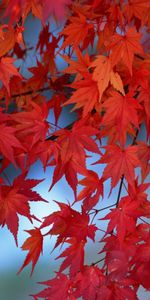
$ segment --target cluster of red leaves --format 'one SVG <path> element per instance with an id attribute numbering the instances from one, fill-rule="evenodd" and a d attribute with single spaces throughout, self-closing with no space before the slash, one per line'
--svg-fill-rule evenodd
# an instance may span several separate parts
<path id="1" fill-rule="evenodd" d="M 44 218 L 40 226 L 27 231 L 30 235 L 21 247 L 29 252 L 19 272 L 32 261 L 32 272 L 43 250 L 44 236 L 57 236 L 55 248 L 65 243 L 69 245 L 57 258 L 64 258 L 55 278 L 44 282 L 45 289 L 32 297 L 36 300 L 40 298 L 48 300 L 75 300 L 81 297 L 85 300 L 119 300 L 138 299 L 137 292 L 140 285 L 150 291 L 150 226 L 148 222 L 150 215 L 150 205 L 146 191 L 149 187 L 148 178 L 150 167 L 150 147 L 148 143 L 150 135 L 150 54 L 149 50 L 150 16 L 150 0 L 115 1 L 101 0 L 82 0 L 78 1 L 64 0 L 2 0 L 0 6 L 0 16 L 2 21 L 0 25 L 0 78 L 1 82 L 0 93 L 0 153 L 1 157 L 0 198 L 0 226 L 6 225 L 13 235 L 17 244 L 18 222 L 18 214 L 25 216 L 32 222 L 38 219 L 30 211 L 29 201 L 45 201 L 39 194 L 32 190 L 41 180 L 26 179 L 31 165 L 39 159 L 45 169 L 53 165 L 54 172 L 50 190 L 65 175 L 66 180 L 73 191 L 74 197 L 72 204 L 57 203 L 60 209 Z M 29 79 L 23 78 L 21 73 L 14 64 L 16 60 L 24 60 L 29 51 L 23 38 L 25 21 L 30 13 L 35 17 L 40 19 L 43 27 L 39 35 L 39 39 L 35 49 L 38 56 L 36 66 L 28 69 L 32 74 Z M 89 238 L 95 241 L 95 233 L 100 229 L 102 220 L 108 220 L 108 224 L 103 240 L 104 246 L 99 255 L 105 254 L 105 258 L 90 265 L 85 264 L 85 247 Z M 99 219 L 100 227 L 94 226 L 94 217 L 107 208 L 96 209 L 105 192 L 104 183 L 111 178 L 110 194 L 119 183 L 119 190 L 115 204 L 110 203 L 114 208 L 103 218 Z M 77 115 L 77 120 L 65 128 L 56 130 L 63 107 L 71 104 Z M 90 154 L 95 153 L 101 157 L 94 164 L 98 165 L 105 164 L 102 177 L 96 171 L 87 169 L 87 159 Z M 49 15 L 58 22 L 64 18 L 64 28 L 58 33 L 50 32 L 48 20 Z M 11 164 L 20 169 L 21 174 L 10 184 L 7 179 L 7 167 Z M 56 63 L 57 56 L 62 59 L 69 65 L 61 72 Z M 49 111 L 54 112 L 55 122 L 54 127 L 48 120 Z M 146 132 L 146 139 L 142 140 L 137 136 L 144 127 Z M 79 200 L 81 204 L 81 212 L 77 211 L 72 207 Z M 43 95 L 44 90 L 52 90 L 50 99 Z M 126 187 L 126 195 L 122 195 L 122 185 Z M 46 235 L 41 231 L 48 227 Z M 107 146 L 102 144 L 107 137 Z M 139 168 L 139 176 L 136 175 L 136 168 Z M 79 174 L 84 177 L 79 181 Z M 83 186 L 79 193 L 78 186 Z"/>

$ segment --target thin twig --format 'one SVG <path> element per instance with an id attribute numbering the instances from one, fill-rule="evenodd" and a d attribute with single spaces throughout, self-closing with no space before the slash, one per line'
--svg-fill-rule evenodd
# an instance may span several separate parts
<path id="1" fill-rule="evenodd" d="M 37 93 L 45 91 L 52 89 L 48 86 L 48 87 L 37 89 L 39 90 L 30 90 L 20 93 L 11 95 L 11 98 L 14 98 L 12 99 L 22 96 L 30 95 L 34 93 Z M 0 99 L 0 101 L 4 101 L 5 99 L 5 97 L 4 97 Z"/>
<path id="2" fill-rule="evenodd" d="M 105 260 L 105 257 L 91 264 L 92 266 L 97 264 Z"/>
<path id="3" fill-rule="evenodd" d="M 119 202 L 122 190 L 123 183 L 124 177 L 124 175 L 122 175 L 119 188 L 117 199 L 116 203 L 116 207 L 118 207 Z"/>
<path id="4" fill-rule="evenodd" d="M 140 220 L 146 224 L 150 225 L 150 223 L 149 223 L 143 219 L 144 218 L 139 217 Z"/>
<path id="5" fill-rule="evenodd" d="M 92 214 L 96 212 L 96 214 L 102 211 L 112 207 L 116 205 L 116 203 L 111 205 L 110 205 L 101 209 L 93 209 L 94 211 L 89 214 Z"/>

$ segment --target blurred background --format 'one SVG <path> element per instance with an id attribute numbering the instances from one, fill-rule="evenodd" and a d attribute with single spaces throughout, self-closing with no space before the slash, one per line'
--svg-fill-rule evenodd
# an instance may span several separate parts
<path id="1" fill-rule="evenodd" d="M 55 243 L 55 238 L 46 237 L 44 243 L 43 256 L 41 256 L 36 266 L 32 277 L 30 277 L 31 265 L 27 266 L 18 276 L 17 273 L 23 263 L 27 252 L 21 250 L 21 246 L 25 240 L 29 235 L 23 230 L 31 229 L 35 226 L 39 226 L 39 224 L 35 221 L 33 225 L 24 217 L 20 217 L 19 224 L 18 243 L 19 245 L 18 249 L 13 238 L 7 227 L 0 229 L 0 300 L 31 300 L 30 294 L 34 294 L 44 288 L 36 282 L 46 281 L 56 275 L 54 272 L 58 270 L 61 260 L 54 260 L 60 254 L 59 247 L 53 252 L 51 253 Z M 64 178 L 58 182 L 52 190 L 48 192 L 51 183 L 53 171 L 53 168 L 48 168 L 44 174 L 41 163 L 38 160 L 32 167 L 27 178 L 46 179 L 34 189 L 44 198 L 48 200 L 49 204 L 43 203 L 31 203 L 31 212 L 35 214 L 40 219 L 55 211 L 59 208 L 53 200 L 66 203 L 67 201 L 71 203 L 74 202 L 73 193 Z M 26 44 L 34 47 L 37 42 L 40 30 L 41 30 L 41 23 L 36 19 L 31 16 L 29 16 L 25 24 L 25 32 L 24 36 Z M 96 237 L 96 245 L 91 241 L 89 240 L 86 251 L 85 263 L 92 263 L 104 257 L 97 254 L 101 249 L 103 245 L 97 242 L 102 238 L 103 234 L 100 230 Z M 28 54 L 24 62 L 18 60 L 17 65 L 21 68 L 22 74 L 26 77 L 31 76 L 31 73 L 26 69 L 36 65 L 36 54 L 34 50 L 31 50 Z M 98 205 L 98 209 L 115 203 L 118 190 L 118 185 L 113 191 L 110 198 L 108 198 L 110 187 L 110 181 L 108 180 L 105 184 L 105 191 L 104 198 Z M 69 108 L 65 108 L 59 120 L 59 126 L 64 127 L 73 122 L 76 117 L 75 113 L 69 114 Z M 92 169 L 101 175 L 105 166 L 106 165 L 100 166 L 97 165 L 93 166 L 89 165 L 100 157 L 92 154 L 92 157 L 87 160 L 88 169 Z M 11 183 L 18 173 L 19 175 L 19 170 L 15 170 L 11 165 L 7 170 L 7 174 Z M 138 294 L 140 300 L 150 300 L 150 293 L 147 293 L 141 288 Z M 65 63 L 59 56 L 55 62 L 60 69 L 65 67 Z M 105 230 L 107 223 L 95 219 L 95 223 L 103 229 Z M 51 22 L 50 25 L 50 30 L 55 32 L 57 35 L 57 28 L 55 23 Z M 108 211 L 103 211 L 97 218 L 101 218 L 105 216 Z M 52 123 L 54 120 L 51 113 L 48 118 Z M 80 202 L 73 207 L 76 209 L 80 209 Z M 143 128 L 143 133 L 141 134 L 144 138 L 145 133 Z M 57 25 L 60 31 L 61 26 Z M 125 190 L 123 190 L 123 195 L 125 195 Z"/>

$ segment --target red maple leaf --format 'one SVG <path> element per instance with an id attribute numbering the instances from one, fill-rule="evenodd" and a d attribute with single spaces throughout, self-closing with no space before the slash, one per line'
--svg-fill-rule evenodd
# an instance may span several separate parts
<path id="1" fill-rule="evenodd" d="M 138 112 L 141 108 L 139 104 L 135 98 L 134 100 L 132 93 L 127 94 L 124 96 L 116 92 L 113 92 L 110 97 L 106 99 L 103 105 L 104 109 L 106 110 L 104 116 L 102 120 L 102 125 L 107 126 L 112 125 L 110 126 L 115 126 L 116 134 L 118 139 L 122 145 L 125 145 L 126 141 L 126 135 L 129 130 L 129 132 L 131 131 L 132 133 L 132 129 L 131 124 L 137 128 L 139 129 L 139 125 Z M 130 110 L 130 114 L 128 113 Z"/>
<path id="2" fill-rule="evenodd" d="M 16 67 L 13 65 L 14 59 L 9 57 L 2 57 L 0 61 L 0 79 L 6 88 L 8 92 L 9 95 L 10 93 L 10 91 L 9 84 L 11 76 L 17 76 L 21 78 L 21 76 L 18 71 Z"/>
<path id="3" fill-rule="evenodd" d="M 49 31 L 49 24 L 45 25 L 39 35 L 39 39 L 36 47 L 36 50 L 40 49 L 39 50 L 42 55 L 45 46 L 48 47 L 50 36 L 51 35 Z"/>
<path id="4" fill-rule="evenodd" d="M 0 188 L 1 192 L 0 193 L 1 194 L 0 201 L 0 225 L 3 226 L 6 224 L 8 228 L 14 236 L 17 245 L 17 234 L 19 225 L 19 221 L 18 214 L 22 215 L 26 217 L 32 222 L 32 219 L 36 218 L 34 216 L 30 214 L 30 210 L 29 201 L 47 201 L 42 198 L 37 192 L 30 190 L 42 181 L 40 180 L 28 180 L 30 179 L 25 180 L 25 175 L 21 175 L 15 179 L 12 186 L 2 185 Z"/>
<path id="5" fill-rule="evenodd" d="M 70 21 L 68 25 L 65 27 L 61 33 L 65 38 L 62 46 L 61 49 L 65 48 L 70 45 L 72 45 L 74 49 L 78 48 L 81 44 L 82 49 L 85 49 L 88 45 L 93 43 L 94 39 L 94 28 L 92 23 L 88 23 L 86 18 L 83 14 L 79 13 L 78 12 L 77 16 L 71 16 L 69 21 Z M 91 39 L 90 30 L 93 34 Z"/>
<path id="6" fill-rule="evenodd" d="M 67 130 L 65 129 L 57 131 L 56 134 L 58 137 L 57 141 L 60 148 L 60 153 L 54 173 L 52 182 L 50 190 L 59 179 L 65 174 L 66 179 L 69 184 L 73 190 L 76 198 L 76 187 L 78 182 L 77 177 L 77 173 L 86 174 L 85 164 L 86 162 L 86 156 L 85 149 L 89 151 L 94 152 L 99 154 L 100 151 L 97 145 L 91 137 L 97 133 L 98 133 L 98 130 L 91 126 L 85 126 L 82 121 L 78 123 L 74 124 L 72 130 Z"/>
<path id="7" fill-rule="evenodd" d="M 99 288 L 103 283 L 105 281 L 105 277 L 103 273 L 98 267 L 94 266 L 84 266 L 84 267 L 81 272 L 78 273 L 75 278 L 75 282 L 74 284 L 76 288 L 75 295 L 77 298 L 82 296 L 84 300 L 95 299 L 100 299 L 98 298 L 97 297 Z"/>
<path id="8" fill-rule="evenodd" d="M 134 168 L 135 168 L 141 165 L 137 155 L 138 147 L 136 146 L 129 146 L 125 149 L 122 150 L 119 146 L 114 144 L 115 145 L 109 145 L 105 147 L 106 151 L 105 153 L 98 162 L 103 163 L 107 163 L 107 165 L 104 170 L 103 174 L 103 178 L 106 179 L 111 178 L 112 180 L 111 184 L 112 188 L 117 184 L 123 174 L 130 185 L 134 182 Z"/>
<path id="9" fill-rule="evenodd" d="M 43 223 L 40 228 L 43 228 L 49 226 L 53 223 L 53 226 L 47 234 L 58 235 L 59 235 L 55 247 L 56 247 L 61 243 L 67 241 L 67 238 L 75 238 L 77 242 L 81 241 L 82 240 L 86 242 L 87 238 L 88 237 L 94 240 L 95 232 L 98 228 L 94 225 L 89 225 L 89 219 L 90 221 L 89 215 L 84 212 L 80 213 L 77 211 L 71 208 L 69 205 L 62 203 L 57 202 L 61 210 L 57 212 L 55 212 L 45 218 Z"/>
<path id="10" fill-rule="evenodd" d="M 85 241 L 81 240 L 80 242 L 73 239 L 73 238 L 69 240 L 66 242 L 70 244 L 70 246 L 61 253 L 57 258 L 57 259 L 66 257 L 60 267 L 59 271 L 61 272 L 65 270 L 65 269 L 69 267 L 70 271 L 69 273 L 71 278 L 78 273 L 80 269 L 82 271 L 84 263 L 84 253 Z"/>
<path id="11" fill-rule="evenodd" d="M 75 105 L 72 111 L 76 109 L 83 108 L 83 117 L 85 117 L 88 113 L 92 111 L 92 110 L 98 102 L 99 98 L 99 93 L 98 86 L 96 81 L 92 79 L 90 74 L 86 74 L 88 75 L 85 75 L 85 79 L 80 80 L 75 82 L 68 86 L 71 88 L 76 89 L 73 93 L 73 94 L 70 98 L 64 105 L 75 103 Z"/>
<path id="12" fill-rule="evenodd" d="M 134 201 L 131 200 L 130 197 L 125 197 L 120 200 L 118 207 L 114 209 L 103 218 L 103 220 L 105 220 L 110 219 L 107 229 L 107 233 L 111 233 L 116 227 L 117 232 L 117 236 L 120 243 L 122 244 L 122 243 L 127 232 L 132 232 L 135 230 L 136 222 L 138 216 L 141 216 L 141 213 L 139 209 L 138 211 L 138 204 Z"/>
<path id="13" fill-rule="evenodd" d="M 64 18 L 65 14 L 65 11 L 68 5 L 71 4 L 71 0 L 56 0 L 58 1 L 53 0 L 49 1 L 50 0 L 44 0 L 43 3 L 43 20 L 46 21 L 49 16 L 52 15 L 58 19 L 59 20 L 63 18 Z"/>
<path id="14" fill-rule="evenodd" d="M 129 70 L 132 76 L 132 67 L 134 56 L 134 54 L 143 54 L 143 50 L 141 44 L 139 43 L 140 41 L 141 36 L 140 33 L 138 33 L 134 27 L 133 27 L 129 29 L 125 35 L 120 35 L 116 33 L 114 36 L 112 36 L 108 47 L 107 48 L 112 51 L 110 56 L 111 58 L 112 64 L 115 65 L 121 60 L 122 60 Z"/>
<path id="15" fill-rule="evenodd" d="M 100 196 L 104 197 L 103 196 L 103 178 L 99 178 L 99 176 L 94 171 L 90 170 L 88 170 L 88 172 L 87 176 L 83 179 L 79 181 L 79 184 L 83 186 L 84 187 L 82 191 L 78 194 L 77 201 L 79 201 L 83 200 L 83 205 L 85 210 L 91 210 L 92 207 L 96 205 L 99 200 Z"/>
<path id="16" fill-rule="evenodd" d="M 5 157 L 16 166 L 16 160 L 14 156 L 14 149 L 17 148 L 23 149 L 23 147 L 18 139 L 17 140 L 16 133 L 16 129 L 13 128 L 13 127 L 5 125 L 6 124 L 0 124 L 0 132 L 1 130 L 0 139 L 0 151 L 4 157 Z"/>
<path id="17" fill-rule="evenodd" d="M 41 298 L 51 300 L 55 299 L 56 300 L 60 300 L 60 299 L 64 300 L 68 299 L 73 300 L 75 300 L 74 296 L 72 294 L 73 289 L 72 288 L 72 282 L 65 274 L 61 273 L 58 272 L 56 278 L 43 282 L 40 284 L 47 285 L 47 288 L 35 295 L 32 295 L 32 297 L 36 300 L 39 298 Z"/>
<path id="18" fill-rule="evenodd" d="M 19 139 L 24 141 L 25 137 L 31 138 L 31 144 L 27 143 L 27 146 L 31 148 L 33 145 L 39 141 L 44 141 L 48 132 L 49 128 L 49 125 L 46 119 L 48 114 L 48 109 L 46 104 L 45 104 L 41 107 L 35 103 L 31 101 L 30 103 L 32 108 L 30 111 L 24 112 L 15 113 L 11 115 L 12 120 L 14 120 L 16 124 L 15 125 L 16 131 L 19 138 Z"/>
<path id="19" fill-rule="evenodd" d="M 149 175 L 150 171 L 150 146 L 149 146 L 145 143 L 141 141 L 139 141 L 138 144 L 138 155 L 140 162 L 141 160 L 142 170 L 142 180 L 144 181 L 147 176 Z"/>
<path id="20" fill-rule="evenodd" d="M 23 269 L 23 268 L 31 262 L 32 262 L 32 267 L 31 276 L 32 274 L 35 266 L 37 262 L 39 257 L 43 250 L 43 237 L 40 230 L 41 229 L 35 228 L 31 230 L 26 230 L 26 232 L 30 234 L 30 237 L 26 239 L 26 240 L 22 246 L 21 248 L 26 251 L 27 250 L 29 251 L 24 262 L 22 266 L 18 272 L 18 275 Z"/>

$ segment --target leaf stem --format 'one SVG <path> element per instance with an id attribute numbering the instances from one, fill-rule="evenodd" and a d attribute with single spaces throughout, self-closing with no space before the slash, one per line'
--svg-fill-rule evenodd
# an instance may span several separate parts
<path id="1" fill-rule="evenodd" d="M 116 205 L 116 203 L 111 205 L 110 205 L 101 209 L 93 209 L 93 212 L 89 213 L 89 215 L 92 214 L 96 213 L 96 214 L 102 211 L 110 208 Z"/>

